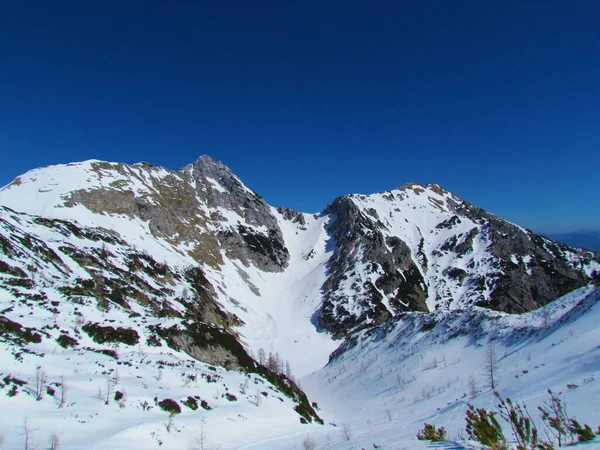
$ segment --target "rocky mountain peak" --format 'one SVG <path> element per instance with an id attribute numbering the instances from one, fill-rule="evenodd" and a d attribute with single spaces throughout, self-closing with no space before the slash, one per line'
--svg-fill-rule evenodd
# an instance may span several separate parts
<path id="1" fill-rule="evenodd" d="M 212 219 L 217 223 L 217 239 L 230 257 L 240 260 L 245 264 L 252 263 L 263 270 L 272 271 L 280 271 L 287 266 L 289 256 L 281 230 L 269 204 L 260 196 L 246 186 L 224 163 L 217 161 L 206 155 L 202 155 L 191 165 L 179 171 L 189 177 L 189 184 L 194 187 L 197 196 L 207 207 Z"/>

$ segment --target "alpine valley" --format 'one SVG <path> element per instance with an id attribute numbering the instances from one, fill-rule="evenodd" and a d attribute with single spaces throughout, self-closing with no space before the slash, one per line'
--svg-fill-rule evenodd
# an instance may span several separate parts
<path id="1" fill-rule="evenodd" d="M 449 448 L 478 448 L 465 434 L 466 405 L 491 409 L 496 401 L 483 367 L 491 346 L 496 354 L 495 389 L 502 395 L 525 403 L 540 426 L 537 407 L 548 400 L 547 389 L 559 394 L 578 421 L 600 426 L 600 346 L 600 292 L 597 288 L 600 254 L 555 242 L 489 213 L 436 185 L 407 184 L 393 190 L 371 195 L 347 195 L 334 199 L 322 213 L 308 214 L 270 205 L 221 163 L 205 155 L 177 172 L 145 163 L 130 165 L 94 160 L 31 170 L 0 190 L 0 432 L 6 448 L 124 449 L 316 449 L 420 449 L 431 445 L 415 437 L 425 422 L 446 428 Z M 581 447 L 600 448 L 597 438 Z"/>

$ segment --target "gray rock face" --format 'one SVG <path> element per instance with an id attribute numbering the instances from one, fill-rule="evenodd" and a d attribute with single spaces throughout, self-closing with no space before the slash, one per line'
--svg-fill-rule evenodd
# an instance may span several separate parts
<path id="1" fill-rule="evenodd" d="M 475 222 L 483 225 L 483 232 L 489 235 L 491 242 L 488 250 L 497 260 L 501 272 L 494 278 L 495 286 L 490 302 L 482 302 L 478 305 L 511 313 L 520 313 L 533 310 L 571 291 L 590 283 L 590 278 L 583 269 L 591 262 L 598 259 L 593 253 L 575 249 L 532 233 L 499 218 L 463 201 L 461 208 L 454 203 L 455 212 L 469 218 Z M 569 256 L 573 254 L 577 255 L 577 259 Z"/>
<path id="2" fill-rule="evenodd" d="M 225 249 L 228 256 L 267 271 L 281 271 L 287 266 L 289 255 L 276 219 L 271 212 L 271 207 L 258 195 L 244 186 L 240 180 L 223 164 L 203 155 L 193 164 L 177 172 L 169 171 L 164 175 L 164 169 L 145 164 L 133 166 L 123 164 L 93 163 L 94 170 L 100 173 L 110 171 L 144 184 L 147 189 L 142 193 L 133 189 L 128 183 L 121 180 L 112 185 L 100 188 L 84 189 L 71 192 L 65 203 L 67 207 L 80 204 L 98 214 L 122 214 L 148 222 L 151 233 L 156 237 L 162 238 L 175 245 L 186 244 L 190 249 L 189 254 L 199 261 L 215 267 L 222 263 L 220 249 Z M 244 224 L 227 224 L 220 212 L 233 212 L 242 218 Z"/>
<path id="3" fill-rule="evenodd" d="M 214 267 L 222 262 L 216 237 L 205 229 L 209 219 L 197 198 L 194 190 L 185 178 L 176 172 L 171 172 L 166 176 L 160 178 L 153 176 L 163 169 L 147 165 L 134 167 L 123 164 L 92 163 L 94 170 L 101 174 L 108 171 L 113 172 L 136 181 L 140 180 L 140 170 L 145 176 L 143 180 L 148 192 L 142 193 L 131 188 L 128 184 L 117 182 L 107 187 L 77 190 L 70 193 L 64 205 L 70 207 L 80 204 L 97 214 L 121 214 L 147 222 L 153 236 L 164 239 L 174 245 L 187 244 L 193 249 L 188 253 L 200 262 L 204 262 Z"/>
<path id="4" fill-rule="evenodd" d="M 400 312 L 412 310 L 425 311 L 426 285 L 412 258 L 410 250 L 404 242 L 398 238 L 390 238 L 386 241 L 376 222 L 364 215 L 360 209 L 347 197 L 339 197 L 324 211 L 333 217 L 328 231 L 335 241 L 335 250 L 329 265 L 329 277 L 323 286 L 324 302 L 318 316 L 318 326 L 331 332 L 337 337 L 341 337 L 350 330 L 381 323 Z M 362 312 L 358 314 L 349 311 L 349 303 L 357 304 Z M 391 298 L 387 307 L 383 302 L 384 295 Z M 349 274 L 356 276 L 349 286 Z"/>
<path id="5" fill-rule="evenodd" d="M 306 221 L 304 215 L 301 213 L 289 208 L 277 207 L 277 211 L 282 215 L 285 220 L 288 220 L 301 225 L 306 225 Z"/>
<path id="6" fill-rule="evenodd" d="M 203 155 L 195 161 L 192 165 L 179 171 L 185 173 L 189 167 L 191 175 L 191 183 L 195 188 L 196 195 L 212 208 L 219 207 L 235 212 L 246 220 L 247 224 L 259 227 L 264 226 L 268 229 L 279 229 L 276 218 L 271 213 L 270 206 L 257 194 L 244 186 L 237 176 L 226 166 L 222 163 L 214 160 L 207 155 Z M 222 189 L 214 185 L 210 180 L 215 180 Z"/>
<path id="7" fill-rule="evenodd" d="M 600 270 L 600 255 L 556 243 L 492 215 L 435 185 L 409 184 L 398 189 L 370 196 L 352 195 L 337 198 L 322 214 L 328 216 L 328 251 L 333 250 L 322 289 L 322 304 L 314 317 L 318 326 L 338 337 L 344 337 L 354 330 L 375 325 L 403 312 L 478 306 L 514 313 L 529 311 L 589 282 L 592 269 Z M 60 195 L 64 202 L 56 207 L 82 205 L 97 214 L 123 215 L 146 222 L 153 236 L 171 243 L 177 251 L 186 252 L 196 260 L 217 269 L 223 263 L 222 250 L 229 257 L 265 271 L 280 272 L 288 266 L 290 256 L 278 220 L 294 222 L 299 230 L 306 228 L 308 216 L 287 208 L 274 209 L 239 180 L 225 165 L 203 155 L 192 164 L 177 171 L 140 164 L 132 165 L 91 162 L 84 172 L 90 187 Z M 308 262 L 315 256 L 314 249 L 303 257 Z M 244 280 L 256 291 L 249 278 Z M 20 181 L 10 188 L 19 189 Z"/>
<path id="8" fill-rule="evenodd" d="M 324 212 L 332 217 L 329 228 L 335 250 L 329 264 L 328 278 L 323 286 L 323 304 L 317 315 L 317 324 L 340 338 L 355 330 L 381 323 L 394 315 L 407 311 L 428 311 L 427 300 L 436 299 L 438 307 L 447 308 L 451 304 L 480 306 L 510 313 L 530 311 L 590 282 L 589 266 L 599 259 L 593 253 L 571 248 L 536 235 L 484 211 L 445 191 L 437 185 L 426 186 L 409 185 L 418 196 L 431 191 L 446 198 L 445 204 L 437 198 L 431 198 L 433 207 L 441 209 L 443 218 L 425 237 L 419 227 L 415 227 L 420 237 L 420 244 L 411 251 L 403 235 L 392 235 L 386 218 L 374 209 L 353 201 L 353 195 L 337 198 Z M 390 194 L 382 197 L 392 203 L 403 196 Z M 437 231 L 445 239 L 435 245 Z M 429 236 L 429 244 L 423 244 Z"/>
<path id="9" fill-rule="evenodd" d="M 192 174 L 190 184 L 195 186 L 196 195 L 210 208 L 221 208 L 234 212 L 244 219 L 248 226 L 242 225 L 218 232 L 217 236 L 220 246 L 226 250 L 228 256 L 240 260 L 246 264 L 252 263 L 257 267 L 266 271 L 281 271 L 287 266 L 289 259 L 289 254 L 276 218 L 271 212 L 271 208 L 259 195 L 245 187 L 241 181 L 235 176 L 227 166 L 204 155 L 199 158 L 195 163 L 179 171 Z M 259 231 L 255 228 L 266 228 L 266 232 Z"/>

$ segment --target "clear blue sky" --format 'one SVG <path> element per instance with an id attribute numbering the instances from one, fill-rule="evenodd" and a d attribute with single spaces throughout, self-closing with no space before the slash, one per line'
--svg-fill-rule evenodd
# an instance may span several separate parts
<path id="1" fill-rule="evenodd" d="M 582 228 L 600 228 L 599 172 L 600 162 L 600 2 L 588 1 L 416 1 L 245 1 L 3 2 L 0 20 L 0 185 L 32 167 L 92 158 L 133 163 L 141 160 L 172 168 L 184 166 L 205 153 L 226 163 L 251 187 L 272 203 L 311 212 L 320 210 L 337 195 L 353 192 L 372 193 L 410 182 L 436 182 L 485 209 L 538 231 L 563 231 Z"/>

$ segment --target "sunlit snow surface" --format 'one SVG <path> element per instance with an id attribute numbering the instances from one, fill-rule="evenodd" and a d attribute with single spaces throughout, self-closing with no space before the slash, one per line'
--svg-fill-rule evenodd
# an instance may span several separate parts
<path id="1" fill-rule="evenodd" d="M 11 222 L 42 240 L 58 253 L 72 272 L 68 275 L 50 266 L 42 266 L 40 278 L 49 301 L 61 302 L 58 315 L 36 307 L 35 302 L 18 302 L 8 290 L 0 290 L 0 309 L 7 318 L 49 333 L 42 343 L 28 345 L 36 354 L 22 354 L 20 363 L 9 346 L 0 350 L 0 379 L 10 374 L 29 383 L 15 398 L 7 396 L 8 387 L 0 391 L 0 432 L 5 436 L 5 448 L 23 447 L 22 424 L 27 417 L 34 445 L 43 448 L 53 432 L 61 438 L 61 448 L 133 449 L 144 448 L 186 449 L 204 433 L 206 448 L 298 449 L 309 436 L 319 448 L 344 449 L 355 448 L 416 449 L 428 446 L 414 438 L 426 421 L 446 428 L 450 439 L 463 440 L 466 402 L 491 409 L 494 402 L 490 391 L 484 388 L 483 358 L 490 329 L 494 330 L 499 358 L 498 389 L 502 395 L 527 402 L 530 412 L 545 400 L 548 387 L 562 394 L 570 413 L 595 428 L 600 424 L 600 390 L 597 383 L 600 369 L 599 292 L 592 287 L 583 288 L 556 301 L 541 310 L 516 317 L 475 308 L 463 309 L 469 302 L 460 286 L 443 277 L 444 255 L 422 272 L 430 288 L 430 310 L 436 307 L 434 291 L 447 292 L 447 310 L 431 314 L 409 313 L 371 332 L 359 334 L 357 343 L 328 364 L 329 355 L 341 343 L 316 330 L 312 320 L 320 305 L 332 246 L 326 228 L 330 217 L 304 214 L 306 226 L 286 220 L 273 208 L 290 254 L 289 266 L 282 273 L 267 273 L 225 257 L 220 269 L 204 268 L 221 304 L 245 322 L 237 330 L 248 349 L 278 352 L 291 366 L 311 400 L 317 402 L 326 425 L 301 425 L 289 399 L 268 395 L 256 406 L 256 391 L 274 392 L 261 381 L 238 372 L 211 368 L 167 347 L 147 347 L 144 336 L 136 347 L 114 346 L 121 364 L 109 356 L 88 351 L 64 349 L 54 342 L 59 329 L 75 329 L 74 311 L 76 306 L 87 320 L 143 330 L 158 319 L 132 303 L 140 317 L 133 318 L 117 308 L 102 314 L 94 304 L 74 305 L 53 288 L 54 281 L 87 273 L 60 251 L 62 237 L 24 216 Z M 0 190 L 0 203 L 20 211 L 117 231 L 125 241 L 171 265 L 183 267 L 194 262 L 184 250 L 151 235 L 147 223 L 127 216 L 93 214 L 83 206 L 63 207 L 66 196 L 74 190 L 106 186 L 124 186 L 151 198 L 153 182 L 174 173 L 163 169 L 128 165 L 125 173 L 91 170 L 91 161 L 31 171 L 19 178 L 19 184 Z M 384 226 L 384 235 L 401 236 L 415 255 L 421 244 L 428 260 L 451 233 L 466 233 L 477 225 L 464 218 L 459 230 L 437 229 L 436 225 L 452 216 L 442 206 L 448 194 L 405 190 L 351 198 L 365 211 L 374 210 Z M 63 375 L 68 388 L 66 406 L 58 408 L 58 398 L 47 395 L 39 402 L 26 392 L 34 383 L 36 366 L 41 365 L 55 387 Z M 154 398 L 182 400 L 196 394 L 215 409 L 193 411 L 184 405 L 170 432 L 166 431 L 167 414 L 154 405 Z M 475 267 L 482 272 L 492 270 L 485 235 L 474 241 Z M 112 399 L 107 406 L 97 391 L 106 392 L 107 372 L 113 389 L 125 392 L 124 408 Z M 209 226 L 249 225 L 236 212 L 220 210 L 223 221 Z M 468 386 L 471 375 L 482 393 L 471 401 Z M 83 332 L 79 347 L 99 348 Z M 461 268 L 471 261 L 454 259 L 451 265 Z M 221 193 L 222 185 L 209 178 L 210 186 Z M 101 245 L 72 239 L 75 246 Z M 218 374 L 214 383 L 200 374 Z M 224 397 L 226 391 L 236 396 L 234 403 Z M 350 440 L 343 438 L 344 423 L 349 430 Z M 515 261 L 527 267 L 528 259 Z M 216 211 L 206 206 L 207 216 Z M 144 401 L 153 409 L 143 409 Z"/>

